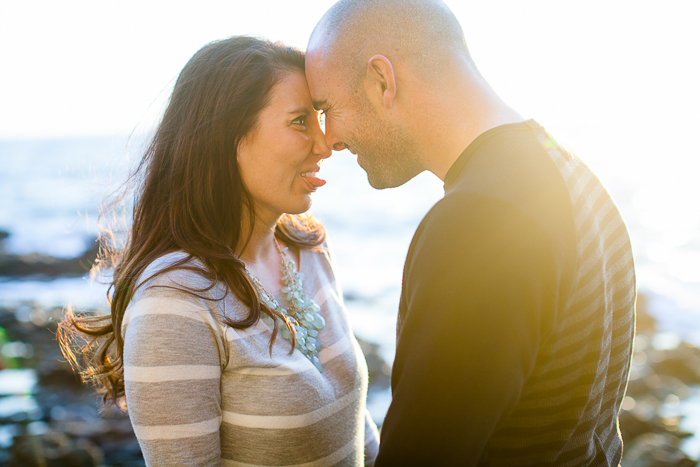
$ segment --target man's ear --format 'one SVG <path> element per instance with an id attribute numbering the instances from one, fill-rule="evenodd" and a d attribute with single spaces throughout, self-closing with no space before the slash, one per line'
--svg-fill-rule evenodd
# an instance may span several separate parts
<path id="1" fill-rule="evenodd" d="M 393 101 L 396 95 L 396 82 L 393 67 L 389 59 L 382 55 L 374 55 L 368 60 L 367 69 L 365 80 L 366 89 L 369 94 L 371 100 L 378 97 L 384 107 L 388 109 L 392 108 Z"/>

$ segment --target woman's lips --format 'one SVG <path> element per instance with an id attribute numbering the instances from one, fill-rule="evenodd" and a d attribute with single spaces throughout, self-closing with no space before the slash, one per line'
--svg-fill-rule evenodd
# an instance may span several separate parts
<path id="1" fill-rule="evenodd" d="M 306 172 L 300 174 L 301 176 L 309 186 L 312 190 L 316 190 L 319 187 L 323 186 L 328 182 L 315 176 L 317 172 Z"/>

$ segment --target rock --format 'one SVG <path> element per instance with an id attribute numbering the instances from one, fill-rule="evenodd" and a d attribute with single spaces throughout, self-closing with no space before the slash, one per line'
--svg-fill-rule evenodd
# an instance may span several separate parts
<path id="1" fill-rule="evenodd" d="M 51 432 L 39 435 L 22 435 L 14 437 L 14 442 L 10 450 L 9 467 L 28 467 L 97 467 L 103 465 L 104 455 L 96 444 L 86 439 L 79 439 L 74 441 L 64 434 Z"/>
<path id="2" fill-rule="evenodd" d="M 654 419 L 648 419 L 640 414 L 629 410 L 621 410 L 619 417 L 619 422 L 623 440 L 626 446 L 640 436 L 649 433 L 657 432 L 658 425 Z"/>
<path id="3" fill-rule="evenodd" d="M 13 310 L 0 308 L 0 326 L 5 328 L 10 341 L 21 342 L 31 346 L 34 354 L 29 358 L 19 359 L 23 366 L 35 368 L 38 378 L 38 384 L 33 393 L 33 398 L 39 406 L 39 421 L 49 428 L 49 432 L 31 436 L 24 434 L 15 438 L 10 457 L 13 461 L 8 465 L 25 466 L 41 465 L 50 466 L 124 466 L 135 467 L 145 465 L 140 449 L 127 415 L 114 408 L 103 408 L 100 399 L 89 386 L 83 384 L 62 355 L 55 337 L 56 324 L 62 312 L 60 308 L 34 313 L 38 308 L 35 304 L 26 303 Z M 32 455 L 32 446 L 38 446 L 49 454 L 45 455 L 45 464 Z M 33 314 L 47 319 L 29 319 Z M 21 423 L 31 423 L 33 419 L 29 417 Z"/>
<path id="4" fill-rule="evenodd" d="M 35 369 L 39 381 L 32 396 L 38 406 L 36 413 L 21 420 L 3 420 L 7 427 L 20 427 L 20 435 L 15 437 L 14 446 L 0 454 L 0 465 L 57 465 L 82 466 L 101 465 L 129 467 L 144 466 L 144 461 L 127 415 L 114 408 L 103 409 L 99 399 L 88 386 L 81 383 L 61 354 L 55 339 L 55 323 L 63 313 L 61 308 L 43 309 L 32 303 L 24 303 L 12 309 L 0 307 L 0 326 L 4 328 L 11 343 L 22 343 L 21 349 L 31 349 L 16 358 L 22 367 Z M 690 458 L 680 450 L 681 440 L 694 435 L 679 428 L 683 416 L 669 409 L 669 400 L 677 404 L 697 391 L 688 385 L 697 384 L 700 367 L 700 350 L 684 342 L 673 350 L 659 350 L 651 345 L 651 335 L 639 335 L 635 352 L 632 376 L 628 386 L 626 408 L 620 412 L 620 426 L 625 445 L 622 467 L 663 467 L 672 466 L 689 467 L 697 465 L 697 461 Z M 368 400 L 377 400 L 389 391 L 391 368 L 381 357 L 378 345 L 358 339 L 368 365 L 370 384 Z M 26 427 L 35 424 L 42 424 L 49 431 L 29 436 Z M 38 464 L 32 456 L 37 445 L 46 453 L 44 464 Z"/>
<path id="5" fill-rule="evenodd" d="M 658 407 L 644 407 L 645 401 L 641 400 L 637 404 L 643 406 L 630 410 L 621 410 L 619 417 L 620 428 L 625 446 L 635 442 L 638 437 L 646 435 L 650 433 L 661 434 L 672 438 L 677 442 L 688 437 L 693 436 L 693 433 L 686 432 L 679 429 L 680 417 L 661 417 L 658 413 Z"/>
<path id="6" fill-rule="evenodd" d="M 10 278 L 24 278 L 31 276 L 38 278 L 73 277 L 85 275 L 91 268 L 98 254 L 98 246 L 96 241 L 92 241 L 87 251 L 79 257 L 67 259 L 53 257 L 36 253 L 25 255 L 18 255 L 10 254 L 0 251 L 0 276 L 4 276 Z"/>
<path id="7" fill-rule="evenodd" d="M 380 391 L 389 388 L 391 384 L 391 368 L 382 358 L 379 354 L 379 346 L 359 338 L 356 338 L 362 350 L 367 362 L 369 377 L 369 392 Z"/>
<path id="8" fill-rule="evenodd" d="M 665 351 L 666 354 L 664 359 L 654 364 L 653 369 L 657 374 L 672 376 L 687 384 L 691 384 L 695 385 L 700 384 L 700 350 L 686 343 L 682 343 L 678 348 Z"/>
<path id="9" fill-rule="evenodd" d="M 622 467 L 691 467 L 696 466 L 698 462 L 690 458 L 678 448 L 679 444 L 677 438 L 664 434 L 648 433 L 638 437 L 629 447 L 626 447 L 621 464 Z"/>
<path id="10" fill-rule="evenodd" d="M 351 301 L 360 300 L 364 298 L 363 295 L 353 290 L 348 289 L 343 291 L 343 297 L 345 301 Z"/>
<path id="11" fill-rule="evenodd" d="M 636 309 L 636 333 L 652 333 L 656 331 L 655 319 L 648 313 L 648 300 L 645 294 L 641 292 L 637 292 Z"/>

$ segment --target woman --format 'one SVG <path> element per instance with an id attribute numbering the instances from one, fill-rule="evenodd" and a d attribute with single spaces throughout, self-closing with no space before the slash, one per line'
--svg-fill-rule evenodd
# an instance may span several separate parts
<path id="1" fill-rule="evenodd" d="M 110 317 L 90 318 L 69 314 L 62 324 L 62 345 L 68 357 L 76 361 L 71 349 L 77 335 L 91 335 L 100 345 L 81 349 L 89 357 L 82 376 L 102 387 L 106 401 L 121 403 L 125 397 L 132 423 L 148 465 L 353 465 L 372 464 L 378 447 L 376 429 L 365 411 L 367 371 L 363 356 L 349 328 L 322 226 L 309 216 L 300 216 L 310 208 L 312 193 L 326 182 L 317 176 L 321 161 L 330 156 L 307 88 L 302 51 L 250 37 L 236 37 L 209 44 L 196 53 L 181 72 L 162 121 L 138 169 L 139 183 L 128 244 L 115 262 Z"/>

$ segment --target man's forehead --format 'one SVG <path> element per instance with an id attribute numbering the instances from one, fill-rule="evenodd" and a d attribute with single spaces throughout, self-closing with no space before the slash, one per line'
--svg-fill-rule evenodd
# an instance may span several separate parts
<path id="1" fill-rule="evenodd" d="M 318 57 L 307 56 L 306 65 L 306 79 L 309 84 L 309 88 L 315 109 L 324 109 L 328 107 L 333 97 L 332 93 L 338 86 L 334 86 L 336 78 L 333 75 L 331 68 Z"/>
<path id="2" fill-rule="evenodd" d="M 328 75 L 329 62 L 328 57 L 321 53 L 321 52 L 317 50 L 315 51 L 308 51 L 305 55 L 305 67 L 307 78 L 311 81 L 318 81 L 322 79 L 327 79 Z"/>
<path id="3" fill-rule="evenodd" d="M 338 100 L 344 98 L 338 94 L 339 92 L 338 86 L 331 85 L 327 81 L 321 85 L 313 86 L 309 80 L 309 88 L 312 100 L 313 107 L 318 110 L 327 110 L 335 106 L 335 104 Z"/>

